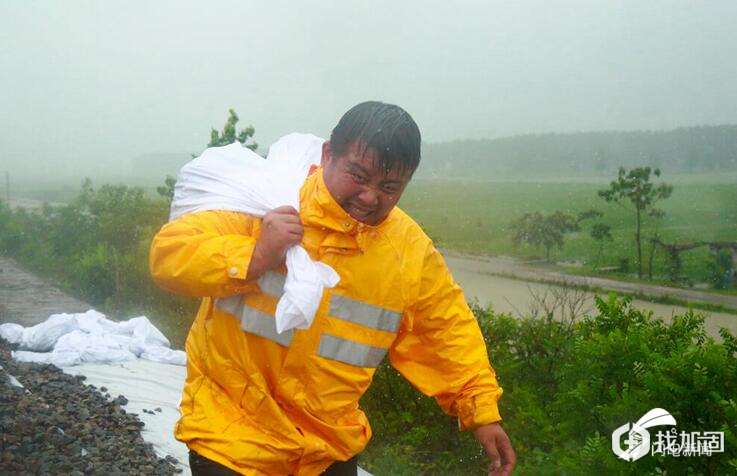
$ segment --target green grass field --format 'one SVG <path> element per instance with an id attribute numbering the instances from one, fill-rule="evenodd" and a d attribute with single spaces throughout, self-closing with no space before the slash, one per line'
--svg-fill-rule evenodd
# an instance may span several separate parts
<path id="1" fill-rule="evenodd" d="M 537 179 L 521 182 L 486 182 L 466 180 L 428 180 L 416 179 L 410 184 L 399 205 L 419 222 L 439 246 L 476 254 L 503 255 L 531 258 L 544 257 L 544 248 L 535 249 L 528 246 L 513 247 L 511 223 L 527 212 L 539 211 L 549 213 L 558 210 L 572 214 L 593 208 L 605 213 L 601 221 L 611 226 L 614 241 L 606 243 L 598 267 L 618 266 L 621 257 L 628 257 L 630 265 L 630 275 L 614 274 L 609 276 L 631 280 L 636 268 L 636 253 L 634 243 L 635 213 L 600 199 L 596 192 L 608 186 L 607 181 L 578 179 L 562 182 Z M 715 175 L 685 175 L 664 179 L 675 187 L 672 196 L 658 205 L 667 213 L 658 225 L 662 239 L 668 243 L 707 240 L 737 241 L 737 172 Z M 581 231 L 567 235 L 563 249 L 552 251 L 552 260 L 584 263 L 582 268 L 566 268 L 571 273 L 600 274 L 594 270 L 598 244 L 588 235 L 593 220 L 585 223 Z M 14 193 L 21 197 L 60 202 L 69 201 L 79 193 L 79 187 L 68 184 L 26 184 L 15 189 Z M 696 283 L 708 281 L 708 263 L 713 255 L 706 247 L 682 253 L 683 273 Z M 645 216 L 643 232 L 643 257 L 646 265 L 650 247 L 648 240 L 655 228 L 655 222 Z M 660 249 L 654 262 L 655 282 L 666 283 L 666 262 Z M 158 196 L 153 188 L 146 188 L 147 196 Z"/>
<path id="2" fill-rule="evenodd" d="M 615 204 L 607 203 L 597 195 L 597 190 L 607 187 L 607 183 L 489 182 L 419 180 L 412 183 L 403 197 L 400 206 L 414 218 L 440 246 L 471 253 L 525 257 L 544 257 L 544 248 L 534 249 L 527 246 L 513 247 L 511 223 L 525 213 L 537 211 L 547 213 L 559 210 L 573 215 L 591 208 L 604 212 L 601 221 L 611 226 L 614 241 L 606 243 L 599 266 L 617 266 L 621 257 L 629 257 L 631 273 L 636 271 L 636 251 L 634 243 L 635 213 Z M 665 243 L 710 240 L 737 241 L 737 180 L 726 184 L 721 176 L 711 181 L 674 180 L 673 196 L 656 205 L 667 213 L 658 226 Z M 588 235 L 592 221 L 584 223 L 581 231 L 567 235 L 563 249 L 552 251 L 552 259 L 558 261 L 581 261 L 585 266 L 578 272 L 591 272 L 599 245 Z M 683 273 L 695 282 L 705 282 L 708 276 L 707 262 L 711 259 L 711 252 L 705 247 L 682 254 Z M 650 246 L 647 239 L 655 230 L 655 221 L 645 217 L 643 232 L 643 259 L 646 265 Z M 664 256 L 661 250 L 656 256 L 653 271 L 664 282 L 666 270 Z"/>

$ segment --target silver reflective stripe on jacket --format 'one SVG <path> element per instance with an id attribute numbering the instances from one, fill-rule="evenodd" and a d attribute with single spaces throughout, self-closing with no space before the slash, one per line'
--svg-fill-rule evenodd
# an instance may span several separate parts
<path id="1" fill-rule="evenodd" d="M 271 271 L 269 271 L 261 275 L 258 280 L 258 284 L 262 291 L 278 299 L 284 294 L 284 288 L 286 277 L 285 275 Z"/>
<path id="2" fill-rule="evenodd" d="M 330 301 L 329 315 L 335 318 L 355 323 L 370 328 L 378 330 L 396 333 L 399 327 L 401 320 L 401 313 L 358 301 L 352 299 L 338 294 L 333 294 Z"/>
<path id="3" fill-rule="evenodd" d="M 371 346 L 327 334 L 322 334 L 317 354 L 323 357 L 343 362 L 354 366 L 376 368 L 381 362 L 388 350 L 384 348 Z"/>
<path id="4" fill-rule="evenodd" d="M 284 331 L 281 335 L 276 332 L 276 322 L 274 316 L 270 315 L 245 304 L 242 295 L 232 297 L 215 299 L 215 307 L 232 315 L 240 320 L 241 328 L 245 331 L 268 339 L 286 347 L 290 345 L 294 334 L 293 330 Z"/>

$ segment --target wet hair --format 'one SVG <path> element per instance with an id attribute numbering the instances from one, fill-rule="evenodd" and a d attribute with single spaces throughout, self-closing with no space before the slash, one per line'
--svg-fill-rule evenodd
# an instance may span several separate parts
<path id="1" fill-rule="evenodd" d="M 396 168 L 400 173 L 409 172 L 410 176 L 414 173 L 420 161 L 421 135 L 418 126 L 410 115 L 401 107 L 376 101 L 367 101 L 353 107 L 344 114 L 333 130 L 330 139 L 333 159 L 344 155 L 353 143 L 357 141 L 362 154 L 375 153 L 381 167 L 387 172 Z"/>

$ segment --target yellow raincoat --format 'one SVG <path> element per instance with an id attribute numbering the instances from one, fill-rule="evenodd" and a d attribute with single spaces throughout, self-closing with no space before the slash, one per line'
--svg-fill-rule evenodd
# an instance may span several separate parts
<path id="1" fill-rule="evenodd" d="M 342 278 L 336 288 L 325 292 L 313 325 L 307 330 L 291 330 L 277 335 L 274 322 L 275 305 L 283 291 L 284 270 L 267 272 L 255 282 L 244 281 L 253 249 L 260 232 L 260 219 L 236 212 L 206 211 L 184 216 L 162 228 L 153 241 L 150 258 L 151 273 L 160 286 L 175 293 L 204 297 L 186 343 L 188 373 L 175 436 L 201 455 L 244 474 L 317 475 L 335 461 L 348 459 L 363 450 L 371 436 L 370 425 L 357 404 L 387 352 L 392 365 L 425 394 L 433 396 L 446 413 L 457 416 L 462 430 L 501 420 L 496 403 L 502 393 L 488 360 L 484 340 L 462 292 L 452 278 L 442 258 L 418 225 L 397 207 L 377 226 L 364 225 L 351 218 L 329 194 L 320 169 L 306 179 L 300 194 L 301 218 L 306 230 L 302 244 L 312 258 L 332 266 Z"/>

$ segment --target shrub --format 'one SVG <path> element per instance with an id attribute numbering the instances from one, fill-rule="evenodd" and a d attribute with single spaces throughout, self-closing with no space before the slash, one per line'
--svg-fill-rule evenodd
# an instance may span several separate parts
<path id="1" fill-rule="evenodd" d="M 691 312 L 675 317 L 670 326 L 646 312 L 633 308 L 629 299 L 597 298 L 597 312 L 572 326 L 546 319 L 519 319 L 474 307 L 488 345 L 490 356 L 506 394 L 500 402 L 505 428 L 513 441 L 518 457 L 518 475 L 592 474 L 728 474 L 737 469 L 737 398 L 737 339 L 724 329 L 721 343 L 705 335 L 704 318 Z M 431 400 L 419 395 L 386 363 L 376 375 L 375 382 L 363 402 L 375 429 L 375 438 L 360 463 L 377 472 L 391 464 L 400 465 L 405 474 L 483 474 L 486 461 L 472 435 L 459 433 L 454 420 L 442 414 Z M 611 433 L 624 423 L 636 421 L 655 406 L 666 409 L 676 418 L 678 431 L 725 431 L 725 452 L 699 457 L 647 456 L 632 464 L 617 458 L 611 450 Z"/>

